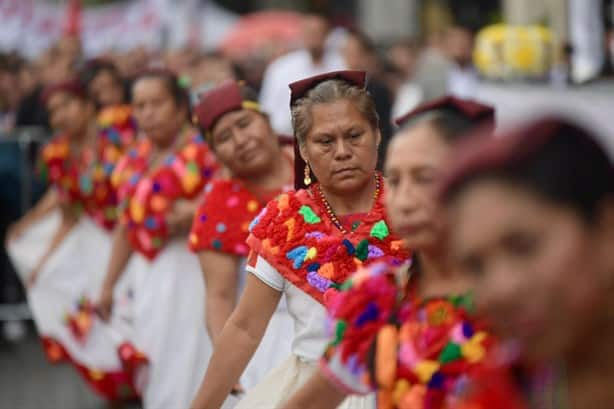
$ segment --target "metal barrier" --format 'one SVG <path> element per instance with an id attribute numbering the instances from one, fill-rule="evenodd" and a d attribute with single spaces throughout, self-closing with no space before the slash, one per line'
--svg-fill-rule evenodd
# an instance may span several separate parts
<path id="1" fill-rule="evenodd" d="M 14 193 L 19 193 L 19 208 L 22 215 L 28 211 L 33 203 L 33 186 L 34 180 L 32 156 L 36 153 L 34 147 L 43 143 L 50 137 L 48 133 L 43 127 L 23 127 L 18 128 L 11 132 L 0 135 L 0 149 L 7 149 L 10 144 L 16 144 L 18 153 L 16 172 L 17 178 L 19 185 L 19 190 Z M 31 319 L 31 314 L 26 302 L 6 304 L 0 304 L 0 322 L 6 321 L 23 320 Z"/>
<path id="2" fill-rule="evenodd" d="M 20 127 L 8 133 L 3 134 L 0 138 L 0 144 L 7 144 L 16 143 L 19 149 L 20 155 L 20 167 L 19 171 L 20 179 L 20 206 L 23 214 L 32 206 L 32 190 L 31 190 L 33 179 L 32 168 L 29 159 L 30 152 L 33 144 L 41 144 L 49 139 L 49 133 L 44 127 Z"/>

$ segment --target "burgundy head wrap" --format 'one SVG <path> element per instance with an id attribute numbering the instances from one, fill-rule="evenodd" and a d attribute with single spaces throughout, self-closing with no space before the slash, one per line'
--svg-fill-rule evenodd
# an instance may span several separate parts
<path id="1" fill-rule="evenodd" d="M 241 91 L 241 86 L 234 81 L 227 81 L 222 84 L 202 94 L 199 102 L 194 108 L 194 116 L 196 121 L 206 133 L 209 135 L 216 122 L 224 115 L 232 111 L 243 109 L 251 109 L 256 111 L 260 111 L 258 101 L 247 99 Z"/>
<path id="2" fill-rule="evenodd" d="M 452 96 L 446 96 L 418 106 L 418 107 L 396 119 L 395 124 L 400 127 L 409 121 L 421 115 L 432 111 L 441 110 L 451 110 L 461 115 L 476 124 L 486 127 L 490 130 L 494 129 L 495 117 L 495 111 L 492 106 L 486 105 L 473 100 L 463 99 Z"/>
<path id="3" fill-rule="evenodd" d="M 41 96 L 41 101 L 46 105 L 51 97 L 57 93 L 66 93 L 71 95 L 82 99 L 86 99 L 86 91 L 82 84 L 76 79 L 72 79 L 70 80 L 64 81 L 52 84 L 46 87 L 43 92 Z"/>
<path id="4" fill-rule="evenodd" d="M 467 140 L 463 141 L 458 148 L 458 153 L 451 164 L 440 186 L 439 193 L 440 198 L 445 201 L 451 193 L 468 180 L 483 173 L 507 168 L 525 160 L 539 153 L 542 148 L 563 131 L 572 133 L 577 137 L 583 138 L 589 144 L 594 145 L 603 150 L 601 144 L 591 133 L 566 119 L 552 116 L 539 119 L 505 133 L 494 138 L 488 132 L 480 132 Z"/>

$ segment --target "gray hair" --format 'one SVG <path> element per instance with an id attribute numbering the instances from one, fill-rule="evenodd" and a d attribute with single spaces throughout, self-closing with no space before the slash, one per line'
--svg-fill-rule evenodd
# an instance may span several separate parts
<path id="1" fill-rule="evenodd" d="M 295 137 L 301 145 L 304 144 L 306 137 L 312 126 L 312 107 L 317 104 L 326 103 L 330 103 L 345 99 L 352 101 L 374 130 L 379 129 L 379 118 L 376 110 L 374 101 L 370 94 L 364 89 L 350 84 L 344 80 L 332 79 L 320 83 L 310 90 L 291 107 L 292 123 Z"/>

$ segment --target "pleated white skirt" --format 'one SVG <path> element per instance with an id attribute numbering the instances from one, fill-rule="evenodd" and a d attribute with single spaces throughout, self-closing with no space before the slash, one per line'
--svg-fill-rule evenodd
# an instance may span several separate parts
<path id="1" fill-rule="evenodd" d="M 184 240 L 174 240 L 150 263 L 139 255 L 132 256 L 139 259 L 135 267 L 134 345 L 148 356 L 150 363 L 140 375 L 144 408 L 151 409 L 189 408 L 202 380 L 212 352 L 212 346 L 205 327 L 205 293 L 204 282 L 197 257 L 188 250 Z"/>

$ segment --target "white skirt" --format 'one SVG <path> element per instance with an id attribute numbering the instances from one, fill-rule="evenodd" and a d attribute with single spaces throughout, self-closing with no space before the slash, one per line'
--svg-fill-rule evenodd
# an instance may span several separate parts
<path id="1" fill-rule="evenodd" d="M 244 398 L 239 402 L 235 409 L 275 409 L 279 407 L 288 400 L 306 383 L 317 368 L 317 364 L 313 362 L 305 362 L 295 355 L 290 355 L 281 366 L 275 369 L 267 376 L 265 380 L 255 387 L 248 391 Z M 374 394 L 365 396 L 360 396 L 352 395 L 345 399 L 338 409 L 376 409 L 376 402 Z"/>
<path id="2" fill-rule="evenodd" d="M 134 255 L 139 259 L 138 266 L 135 271 L 134 345 L 148 356 L 150 364 L 140 375 L 140 380 L 144 405 L 146 409 L 188 408 L 197 392 L 212 353 L 212 347 L 205 326 L 205 293 L 204 282 L 197 257 L 188 250 L 184 240 L 174 240 L 165 247 L 155 260 L 148 262 L 140 255 Z"/>
<path id="3" fill-rule="evenodd" d="M 96 392 L 109 399 L 117 399 L 134 396 L 133 382 L 125 373 L 124 364 L 120 358 L 119 349 L 131 335 L 132 308 L 130 268 L 117 285 L 114 293 L 116 301 L 111 320 L 108 324 L 101 321 L 91 308 L 99 295 L 110 255 L 111 236 L 84 215 L 71 230 L 42 268 L 35 283 L 27 292 L 28 301 L 38 333 L 45 340 L 51 340 L 61 346 L 65 358 L 71 362 Z M 25 283 L 33 267 L 46 249 L 59 224 L 59 214 L 52 213 L 8 245 L 10 257 Z M 73 324 L 80 318 L 89 322 L 89 328 L 79 336 L 71 327 L 71 317 Z M 78 308 L 89 303 L 90 308 Z"/>

